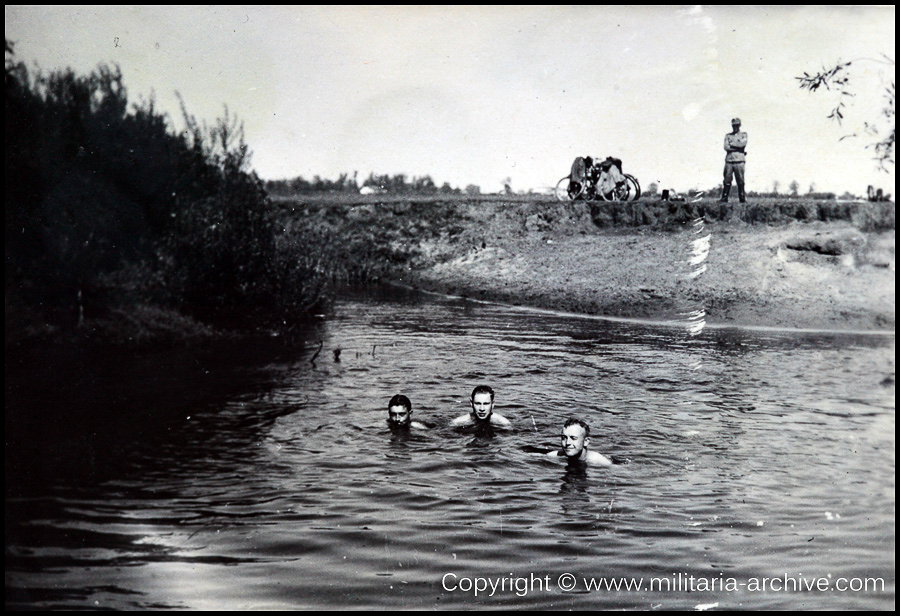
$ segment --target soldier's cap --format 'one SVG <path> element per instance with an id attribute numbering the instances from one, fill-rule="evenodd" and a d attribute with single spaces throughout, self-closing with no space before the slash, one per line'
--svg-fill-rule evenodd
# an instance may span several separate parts
<path id="1" fill-rule="evenodd" d="M 734 125 L 741 125 L 741 121 L 740 118 L 734 118 L 731 120 L 731 124 Z"/>

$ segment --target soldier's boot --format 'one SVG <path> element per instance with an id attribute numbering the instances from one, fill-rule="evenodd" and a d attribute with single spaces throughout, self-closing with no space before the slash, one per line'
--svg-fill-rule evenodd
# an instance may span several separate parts
<path id="1" fill-rule="evenodd" d="M 742 203 L 746 203 L 746 199 L 745 195 L 744 186 L 742 185 L 738 185 L 738 190 L 739 202 Z"/>
<path id="2" fill-rule="evenodd" d="M 731 185 L 729 184 L 724 184 L 721 197 L 719 200 L 720 203 L 727 203 L 728 201 Z"/>

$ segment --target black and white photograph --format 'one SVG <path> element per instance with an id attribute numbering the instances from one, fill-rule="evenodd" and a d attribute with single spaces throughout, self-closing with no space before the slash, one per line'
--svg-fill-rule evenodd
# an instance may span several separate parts
<path id="1" fill-rule="evenodd" d="M 895 5 L 695 6 L 79 6 L 5 5 L 5 606 L 7 610 L 895 610 Z"/>

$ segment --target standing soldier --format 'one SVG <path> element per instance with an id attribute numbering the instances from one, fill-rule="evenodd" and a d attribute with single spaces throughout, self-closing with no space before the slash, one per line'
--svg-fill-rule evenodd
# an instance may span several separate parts
<path id="1" fill-rule="evenodd" d="M 726 135 L 724 141 L 724 147 L 726 153 L 724 172 L 723 191 L 719 202 L 727 202 L 729 195 L 733 175 L 737 183 L 739 200 L 742 204 L 746 201 L 744 186 L 745 162 L 745 150 L 748 138 L 746 132 L 740 131 L 741 121 L 738 117 L 731 120 L 732 132 Z"/>

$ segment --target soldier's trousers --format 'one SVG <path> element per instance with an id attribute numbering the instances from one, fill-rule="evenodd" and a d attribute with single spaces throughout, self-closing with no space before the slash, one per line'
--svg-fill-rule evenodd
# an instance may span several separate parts
<path id="1" fill-rule="evenodd" d="M 724 179 L 723 184 L 726 186 L 730 186 L 732 182 L 732 175 L 737 183 L 740 192 L 743 192 L 744 182 L 745 162 L 726 162 L 724 169 Z"/>

